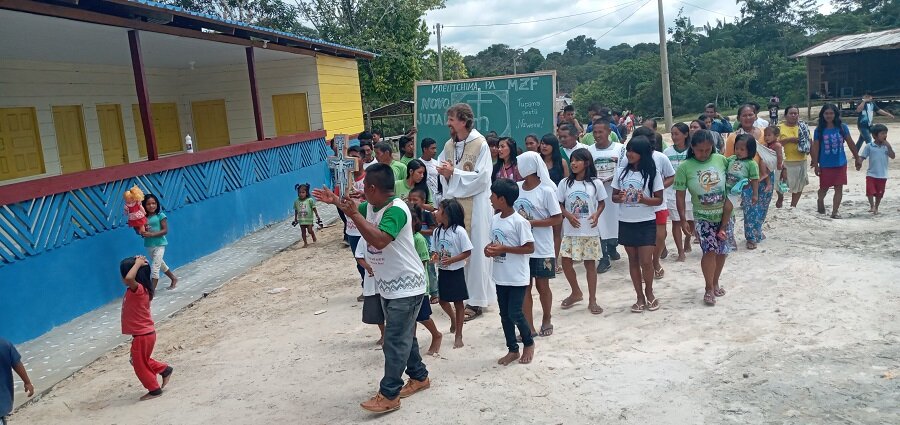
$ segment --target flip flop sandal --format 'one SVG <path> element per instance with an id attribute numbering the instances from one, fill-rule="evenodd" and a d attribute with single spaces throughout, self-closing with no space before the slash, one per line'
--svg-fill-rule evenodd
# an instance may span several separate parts
<path id="1" fill-rule="evenodd" d="M 593 306 L 588 308 L 591 313 L 597 315 L 601 314 L 603 313 L 603 309 L 600 306 L 596 305 L 598 306 Z"/>
<path id="2" fill-rule="evenodd" d="M 656 279 L 661 279 L 663 278 L 665 274 L 665 270 L 661 267 L 660 269 L 656 270 L 655 271 L 654 275 Z"/>
<path id="3" fill-rule="evenodd" d="M 832 214 L 831 217 L 833 219 L 841 219 L 843 218 L 841 214 Z"/>
<path id="4" fill-rule="evenodd" d="M 646 307 L 644 304 L 640 304 L 636 303 L 631 306 L 631 312 L 634 313 L 643 313 Z"/>
<path id="5" fill-rule="evenodd" d="M 715 306 L 716 302 L 716 297 L 714 291 L 707 291 L 703 299 L 704 303 L 709 306 Z"/>
<path id="6" fill-rule="evenodd" d="M 669 252 L 667 248 L 666 249 L 665 247 L 660 256 L 661 259 L 666 259 L 668 256 Z"/>
<path id="7" fill-rule="evenodd" d="M 726 291 L 721 287 L 718 288 L 713 291 L 713 292 L 716 297 L 721 297 L 725 295 L 726 293 Z"/>
<path id="8" fill-rule="evenodd" d="M 483 314 L 483 308 L 474 306 L 471 306 L 466 309 L 465 314 L 464 322 L 467 322 L 476 318 Z"/>
<path id="9" fill-rule="evenodd" d="M 660 308 L 660 304 L 658 298 L 655 298 L 654 300 L 647 305 L 647 310 L 652 311 L 656 311 Z"/>
<path id="10" fill-rule="evenodd" d="M 430 304 L 438 304 L 440 301 L 439 297 L 437 296 L 431 296 L 430 300 Z"/>
<path id="11" fill-rule="evenodd" d="M 546 337 L 550 336 L 553 334 L 554 326 L 551 324 L 546 326 L 542 325 L 540 330 L 538 334 L 539 336 Z"/>

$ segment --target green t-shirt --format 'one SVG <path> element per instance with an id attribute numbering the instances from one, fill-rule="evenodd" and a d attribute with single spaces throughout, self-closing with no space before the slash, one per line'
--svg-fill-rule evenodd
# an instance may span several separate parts
<path id="1" fill-rule="evenodd" d="M 726 187 L 729 192 L 733 186 L 743 179 L 752 180 L 758 180 L 760 177 L 758 164 L 752 159 L 738 159 L 736 155 L 734 155 L 728 158 L 728 166 Z"/>
<path id="2" fill-rule="evenodd" d="M 308 197 L 303 200 L 297 198 L 294 203 L 294 209 L 296 213 L 299 225 L 312 225 L 314 222 L 314 215 L 313 213 L 316 208 L 315 201 L 312 197 Z"/>
<path id="3" fill-rule="evenodd" d="M 402 164 L 406 165 L 415 158 L 414 157 L 410 157 L 402 156 L 401 157 L 399 160 L 399 162 L 404 163 Z"/>
<path id="4" fill-rule="evenodd" d="M 413 235 L 415 248 L 419 256 L 421 261 L 428 261 L 430 257 L 426 239 L 421 233 L 418 232 Z"/>
<path id="5" fill-rule="evenodd" d="M 158 232 L 162 230 L 161 222 L 168 219 L 164 212 L 160 212 L 153 215 L 147 216 L 147 219 L 150 232 Z M 165 235 L 161 236 L 144 238 L 144 247 L 152 247 L 167 246 L 167 239 Z"/>
<path id="6" fill-rule="evenodd" d="M 405 164 L 399 161 L 395 160 L 390 164 L 390 166 L 394 174 L 395 180 L 404 179 L 407 177 L 407 168 Z"/>
<path id="7" fill-rule="evenodd" d="M 395 196 L 405 201 L 408 199 L 409 192 L 414 188 L 407 185 L 407 180 L 403 179 L 404 180 L 396 180 L 394 192 Z M 426 197 L 425 202 L 431 204 L 431 195 L 430 191 L 426 191 Z"/>
<path id="8" fill-rule="evenodd" d="M 580 140 L 581 143 L 589 146 L 595 144 L 595 139 L 592 133 L 586 133 Z M 616 133 L 611 132 L 609 136 L 609 141 L 612 143 L 619 142 L 620 140 Z"/>
<path id="9" fill-rule="evenodd" d="M 724 206 L 726 199 L 726 178 L 728 166 L 728 160 L 722 155 L 714 153 L 704 163 L 693 158 L 687 159 L 677 168 L 674 185 L 676 191 L 685 190 L 690 192 L 695 219 L 717 223 L 721 221 Z"/>
<path id="10" fill-rule="evenodd" d="M 391 236 L 392 239 L 395 239 L 405 225 L 407 220 L 407 214 L 399 207 L 391 205 L 383 214 L 381 220 L 378 224 L 379 229 Z M 364 202 L 359 205 L 358 210 L 365 218 L 367 213 L 368 202 Z M 393 197 L 388 200 L 388 206 L 390 202 L 397 197 Z M 373 211 L 377 212 L 378 208 Z"/>

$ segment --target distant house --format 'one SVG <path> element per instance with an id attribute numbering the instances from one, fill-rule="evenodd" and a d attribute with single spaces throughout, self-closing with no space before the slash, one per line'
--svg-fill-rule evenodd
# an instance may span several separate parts
<path id="1" fill-rule="evenodd" d="M 835 37 L 792 55 L 793 58 L 805 58 L 807 67 L 807 93 L 808 105 L 815 101 L 840 103 L 855 101 L 868 91 L 881 100 L 900 99 L 900 81 L 897 77 L 897 71 L 900 67 L 900 28 L 883 31 Z"/>

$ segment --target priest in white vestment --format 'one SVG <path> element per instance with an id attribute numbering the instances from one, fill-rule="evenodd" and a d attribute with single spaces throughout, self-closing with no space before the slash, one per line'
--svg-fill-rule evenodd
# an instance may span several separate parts
<path id="1" fill-rule="evenodd" d="M 490 194 L 492 163 L 489 147 L 485 139 L 474 127 L 474 113 L 468 104 L 457 104 L 450 107 L 447 112 L 448 121 L 451 137 L 438 157 L 439 165 L 438 170 L 443 190 L 443 199 L 457 199 L 465 210 L 465 220 L 466 228 L 474 248 L 465 267 L 466 282 L 469 296 L 466 319 L 477 317 L 483 309 L 496 301 L 496 293 L 491 280 L 491 270 L 492 262 L 483 254 L 483 248 L 490 243 L 490 220 L 493 215 L 493 210 L 490 204 Z"/>

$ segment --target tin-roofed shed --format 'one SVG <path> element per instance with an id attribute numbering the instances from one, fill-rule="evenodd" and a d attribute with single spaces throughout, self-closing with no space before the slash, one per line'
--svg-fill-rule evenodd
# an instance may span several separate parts
<path id="1" fill-rule="evenodd" d="M 897 72 L 900 67 L 900 28 L 868 33 L 838 36 L 796 53 L 792 58 L 806 58 L 808 88 L 807 93 L 808 105 L 816 101 L 838 103 L 855 101 L 868 91 L 880 100 L 889 100 L 900 99 L 900 79 L 896 78 Z"/>

